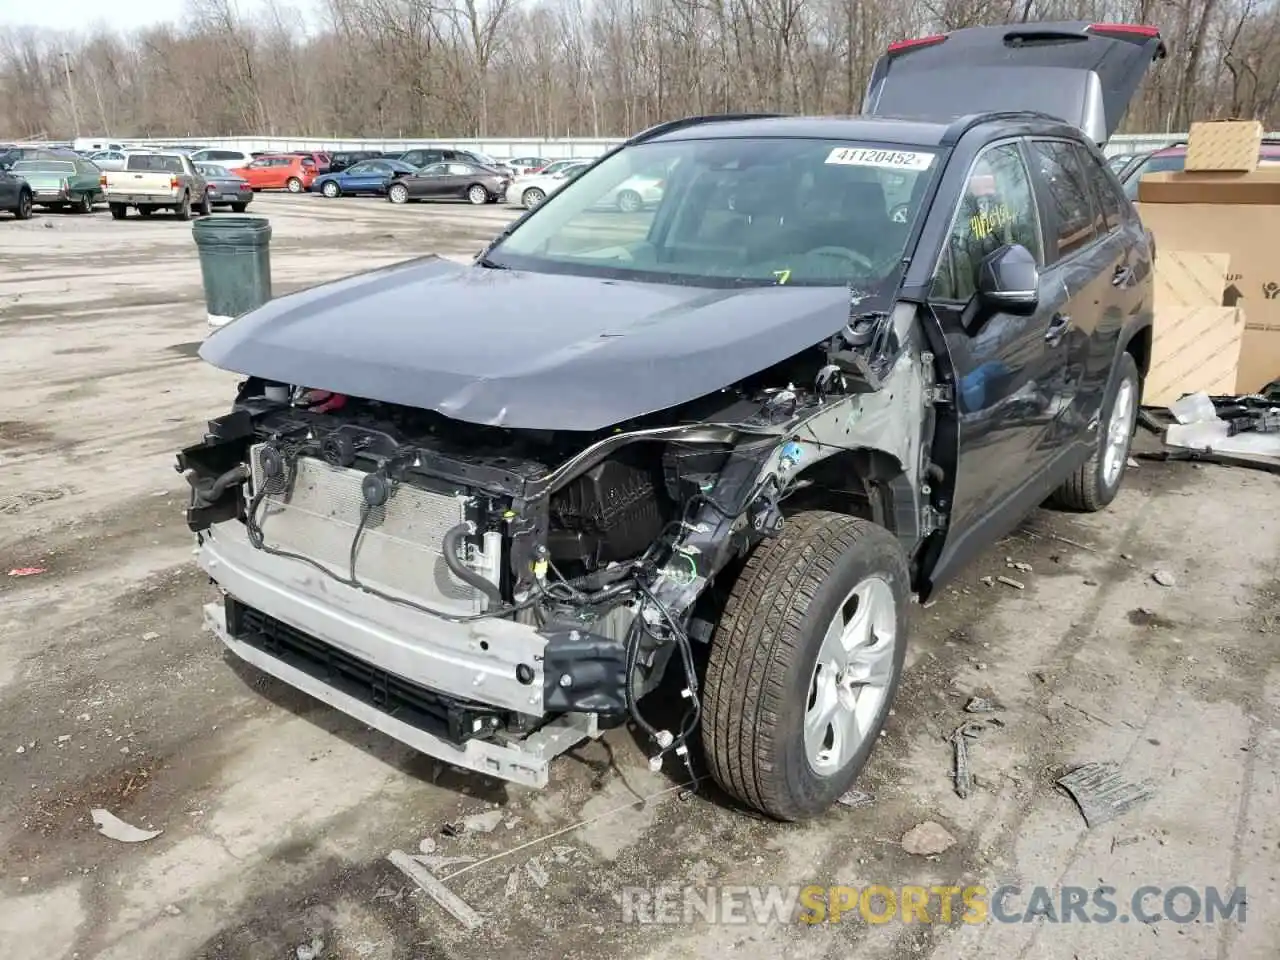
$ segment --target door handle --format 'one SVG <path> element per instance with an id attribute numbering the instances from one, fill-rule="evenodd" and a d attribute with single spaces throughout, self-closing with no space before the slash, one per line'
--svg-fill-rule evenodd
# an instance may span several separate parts
<path id="1" fill-rule="evenodd" d="M 1134 274 L 1131 266 L 1127 265 L 1118 265 L 1114 271 L 1112 281 L 1112 286 L 1122 286 L 1127 284 Z"/>
<path id="2" fill-rule="evenodd" d="M 1061 313 L 1055 313 L 1050 322 L 1045 335 L 1045 341 L 1051 345 L 1055 345 L 1059 343 L 1068 330 L 1071 324 L 1071 316 Z"/>

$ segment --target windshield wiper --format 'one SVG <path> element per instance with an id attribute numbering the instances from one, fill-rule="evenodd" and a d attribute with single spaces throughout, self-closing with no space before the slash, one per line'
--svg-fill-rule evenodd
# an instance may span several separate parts
<path id="1" fill-rule="evenodd" d="M 512 268 L 496 262 L 487 257 L 481 257 L 476 262 L 478 265 L 488 269 L 503 270 L 508 270 Z"/>

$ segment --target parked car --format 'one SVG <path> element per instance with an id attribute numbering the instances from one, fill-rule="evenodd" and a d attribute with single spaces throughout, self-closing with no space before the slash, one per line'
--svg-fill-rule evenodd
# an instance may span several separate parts
<path id="1" fill-rule="evenodd" d="M 206 190 L 206 183 L 186 154 L 178 152 L 139 153 L 129 153 L 124 170 L 101 173 L 100 183 L 113 219 L 124 219 L 130 207 L 136 208 L 141 217 L 148 217 L 158 210 L 169 209 L 179 220 L 189 220 L 193 210 L 200 215 L 208 215 L 212 210 Z"/>
<path id="2" fill-rule="evenodd" d="M 0 166 L 0 210 L 12 213 L 16 219 L 25 220 L 31 218 L 34 199 L 32 188 L 22 176 L 16 175 L 6 168 Z"/>
<path id="3" fill-rule="evenodd" d="M 226 206 L 236 213 L 244 213 L 254 196 L 252 188 L 247 180 L 236 172 L 220 165 L 209 163 L 195 163 L 196 169 L 206 181 L 206 193 L 211 207 Z"/>
<path id="4" fill-rule="evenodd" d="M 508 176 L 494 169 L 476 164 L 455 161 L 432 164 L 409 175 L 398 178 L 387 187 L 389 201 L 398 204 L 421 200 L 464 199 L 476 205 L 497 201 L 505 195 L 509 181 Z"/>
<path id="5" fill-rule="evenodd" d="M 192 152 L 190 156 L 193 163 L 212 163 L 229 170 L 238 169 L 246 166 L 255 159 L 255 154 L 246 151 L 218 148 L 208 148 Z"/>
<path id="6" fill-rule="evenodd" d="M 582 161 L 575 164 L 567 164 L 554 173 L 539 173 L 518 177 L 509 184 L 505 198 L 508 204 L 531 209 L 545 200 L 547 196 L 559 189 L 590 166 L 590 161 Z"/>
<path id="7" fill-rule="evenodd" d="M 124 169 L 128 154 L 122 150 L 102 150 L 89 154 L 88 159 L 96 165 L 100 170 L 107 171 Z"/>
<path id="8" fill-rule="evenodd" d="M 36 160 L 41 159 L 60 160 L 75 160 L 80 156 L 68 148 L 42 146 L 38 147 L 16 145 L 6 148 L 0 149 L 0 169 L 7 169 L 20 160 Z"/>
<path id="9" fill-rule="evenodd" d="M 277 189 L 285 189 L 292 193 L 300 193 L 310 188 L 317 174 L 314 158 L 292 154 L 279 154 L 259 157 L 240 169 L 240 174 L 246 178 L 254 190 Z"/>
<path id="10" fill-rule="evenodd" d="M 819 816 L 849 789 L 876 745 L 904 671 L 913 597 L 924 601 L 1049 497 L 1075 511 L 1103 510 L 1120 492 L 1151 348 L 1152 242 L 1096 145 L 1112 136 L 1149 63 L 1165 51 L 1155 27 L 1015 22 L 893 44 L 874 65 L 861 117 L 736 116 L 677 119 L 634 136 L 492 241 L 469 265 L 424 257 L 279 297 L 210 335 L 199 356 L 240 377 L 233 407 L 178 457 L 193 496 L 187 514 L 201 568 L 223 589 L 205 620 L 239 658 L 422 752 L 483 774 L 542 787 L 552 755 L 628 719 L 652 747 L 654 769 L 686 759 L 699 729 L 705 766 L 728 795 L 781 821 Z M 669 173 L 658 208 L 621 220 L 592 212 L 626 182 L 657 167 Z M 659 715 L 645 698 L 671 670 L 681 706 Z"/>
<path id="11" fill-rule="evenodd" d="M 597 209 L 613 209 L 625 213 L 634 213 L 657 206 L 662 200 L 665 184 L 665 175 L 651 172 L 638 172 L 597 200 Z"/>
<path id="12" fill-rule="evenodd" d="M 78 157 L 74 159 L 19 160 L 12 166 L 12 173 L 25 179 L 30 186 L 34 204 L 54 211 L 69 207 L 76 213 L 91 213 L 95 204 L 104 196 L 100 180 L 103 172 L 90 161 Z"/>
<path id="13" fill-rule="evenodd" d="M 564 169 L 581 164 L 589 164 L 595 162 L 596 158 L 573 158 L 556 160 L 549 163 L 538 172 L 541 174 L 553 174 L 559 172 Z"/>
<path id="14" fill-rule="evenodd" d="M 385 158 L 383 152 L 374 150 L 355 150 L 351 151 L 338 151 L 331 154 L 329 172 L 339 172 L 357 163 L 368 160 Z"/>
<path id="15" fill-rule="evenodd" d="M 330 198 L 335 198 L 340 196 L 365 194 L 384 195 L 389 184 L 397 179 L 415 174 L 417 170 L 408 164 L 396 160 L 382 159 L 362 161 L 335 173 L 331 172 L 318 177 L 312 184 L 311 190 Z"/>
<path id="16" fill-rule="evenodd" d="M 396 158 L 417 168 L 424 168 L 437 163 L 456 161 L 496 170 L 510 178 L 514 175 L 511 170 L 492 158 L 478 152 L 447 148 L 423 148 L 406 151 Z"/>
<path id="17" fill-rule="evenodd" d="M 317 174 L 321 174 L 330 171 L 330 158 L 328 153 L 317 151 L 288 151 L 286 155 L 309 158 L 313 161 Z"/>
<path id="18" fill-rule="evenodd" d="M 1176 144 L 1150 153 L 1138 162 L 1130 163 L 1120 176 L 1127 197 L 1132 201 L 1137 201 L 1140 177 L 1153 173 L 1182 171 L 1185 167 L 1187 148 L 1185 144 Z M 1260 148 L 1259 157 L 1260 161 L 1280 161 L 1280 142 L 1272 140 L 1264 140 Z"/>
<path id="19" fill-rule="evenodd" d="M 550 161 L 544 158 L 525 156 L 504 161 L 504 166 L 512 172 L 514 176 L 519 177 L 526 176 L 541 171 Z"/>

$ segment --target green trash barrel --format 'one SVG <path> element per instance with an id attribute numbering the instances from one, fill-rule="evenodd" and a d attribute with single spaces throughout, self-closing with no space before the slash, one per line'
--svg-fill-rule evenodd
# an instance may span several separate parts
<path id="1" fill-rule="evenodd" d="M 272 229 L 267 218 L 240 216 L 207 216 L 193 223 L 193 235 L 199 254 L 209 325 L 216 329 L 269 301 L 272 297 L 269 246 Z"/>

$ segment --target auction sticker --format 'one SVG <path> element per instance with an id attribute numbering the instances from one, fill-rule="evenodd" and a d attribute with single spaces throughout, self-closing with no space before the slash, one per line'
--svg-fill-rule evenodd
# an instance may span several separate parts
<path id="1" fill-rule="evenodd" d="M 824 163 L 919 171 L 929 170 L 934 158 L 933 153 L 863 148 L 838 147 L 832 150 Z"/>

